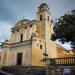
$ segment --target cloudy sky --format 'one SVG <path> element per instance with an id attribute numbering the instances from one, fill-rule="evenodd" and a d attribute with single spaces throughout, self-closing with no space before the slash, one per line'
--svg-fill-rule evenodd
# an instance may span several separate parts
<path id="1" fill-rule="evenodd" d="M 0 42 L 5 40 L 6 39 L 10 38 L 11 31 L 10 33 L 10 28 L 15 25 L 16 22 L 24 18 L 32 20 L 37 18 L 36 17 L 37 8 L 40 4 L 45 2 L 46 3 L 47 3 L 50 8 L 50 12 L 52 13 L 52 19 L 55 20 L 56 19 L 65 13 L 71 11 L 69 10 L 75 9 L 75 0 L 0 0 Z"/>

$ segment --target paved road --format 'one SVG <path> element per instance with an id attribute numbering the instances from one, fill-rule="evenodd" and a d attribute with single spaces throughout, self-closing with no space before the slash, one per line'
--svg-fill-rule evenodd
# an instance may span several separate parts
<path id="1" fill-rule="evenodd" d="M 0 75 L 12 75 L 14 74 L 7 73 L 1 70 L 0 71 Z"/>

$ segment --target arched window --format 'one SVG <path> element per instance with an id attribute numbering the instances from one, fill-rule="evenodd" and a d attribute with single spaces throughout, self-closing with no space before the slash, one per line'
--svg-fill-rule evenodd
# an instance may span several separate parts
<path id="1" fill-rule="evenodd" d="M 20 42 L 24 41 L 23 40 L 23 34 L 21 34 L 20 37 Z"/>
<path id="2" fill-rule="evenodd" d="M 48 22 L 49 20 L 49 15 L 48 17 Z"/>
<path id="3" fill-rule="evenodd" d="M 42 15 L 40 15 L 40 20 L 42 20 Z"/>

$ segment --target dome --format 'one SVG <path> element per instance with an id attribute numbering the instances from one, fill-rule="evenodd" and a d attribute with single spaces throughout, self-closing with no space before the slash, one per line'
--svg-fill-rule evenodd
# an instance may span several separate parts
<path id="1" fill-rule="evenodd" d="M 24 20 L 20 20 L 20 21 L 16 23 L 15 27 L 17 27 L 23 24 L 25 24 L 31 21 L 27 19 L 22 19 Z"/>
<path id="2" fill-rule="evenodd" d="M 43 3 L 39 6 L 45 6 L 46 5 L 47 7 L 47 4 L 45 3 Z"/>
<path id="3" fill-rule="evenodd" d="M 40 6 L 40 8 L 41 8 L 45 6 L 49 8 L 47 4 L 46 3 L 42 3 Z"/>

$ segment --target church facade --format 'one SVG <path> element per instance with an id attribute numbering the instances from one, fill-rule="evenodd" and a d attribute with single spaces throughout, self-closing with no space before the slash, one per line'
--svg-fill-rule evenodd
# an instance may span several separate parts
<path id="1" fill-rule="evenodd" d="M 51 15 L 48 5 L 44 3 L 42 3 L 38 8 L 38 10 L 36 14 L 37 16 L 37 20 L 33 20 L 31 21 L 27 19 L 20 20 L 11 30 L 11 38 L 7 41 L 4 42 L 2 52 L 1 61 L 1 65 L 4 66 L 12 66 L 16 65 L 29 66 L 43 66 L 46 64 L 43 61 L 43 60 L 45 57 L 52 58 L 57 58 L 57 47 L 55 42 L 50 40 L 51 36 L 51 35 L 53 32 L 53 24 L 51 22 Z"/>

